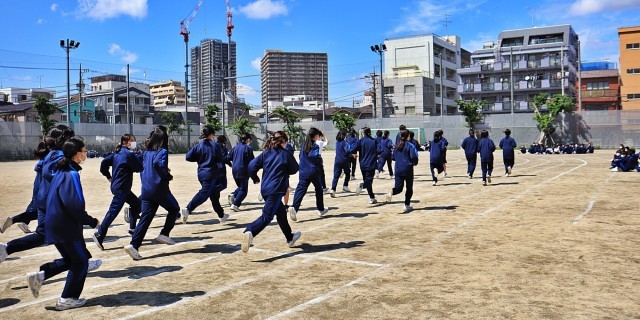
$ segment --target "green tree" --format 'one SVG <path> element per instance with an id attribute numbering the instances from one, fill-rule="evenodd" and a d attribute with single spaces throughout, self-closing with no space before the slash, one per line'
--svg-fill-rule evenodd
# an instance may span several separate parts
<path id="1" fill-rule="evenodd" d="M 239 138 L 244 134 L 253 134 L 253 129 L 255 128 L 255 124 L 247 118 L 244 117 L 245 115 L 251 108 L 249 105 L 245 104 L 242 107 L 243 112 L 238 118 L 237 120 L 226 126 Z"/>
<path id="2" fill-rule="evenodd" d="M 174 132 L 180 135 L 184 134 L 186 132 L 186 128 L 183 127 L 183 123 L 179 121 L 178 122 L 178 117 L 179 113 L 177 112 L 166 112 L 161 114 L 162 121 L 166 124 L 167 128 L 168 135 L 172 135 Z"/>
<path id="3" fill-rule="evenodd" d="M 335 127 L 339 130 L 343 130 L 348 132 L 352 130 L 355 126 L 356 124 L 356 120 L 353 116 L 353 115 L 347 112 L 341 111 L 333 115 L 332 120 L 333 123 Z"/>
<path id="4" fill-rule="evenodd" d="M 55 104 L 49 103 L 49 100 L 43 97 L 38 96 L 35 103 L 33 107 L 37 112 L 36 121 L 40 124 L 41 128 L 41 132 L 43 140 L 49 132 L 56 124 L 56 120 L 52 120 L 48 118 L 57 112 L 58 110 Z"/>
<path id="5" fill-rule="evenodd" d="M 538 129 L 541 131 L 537 143 L 541 143 L 546 145 L 547 139 L 551 141 L 552 144 L 556 144 L 552 136 L 556 130 L 556 119 L 558 114 L 562 112 L 572 113 L 575 106 L 574 99 L 566 95 L 556 94 L 552 97 L 551 97 L 546 93 L 542 93 L 535 96 L 533 100 L 534 115 L 534 119 L 538 124 Z M 546 105 L 546 109 L 542 108 Z"/>
<path id="6" fill-rule="evenodd" d="M 482 116 L 481 111 L 486 102 L 485 100 L 478 101 L 474 98 L 471 100 L 463 100 L 459 99 L 455 100 L 459 107 L 460 112 L 462 113 L 469 128 L 471 129 L 475 129 L 475 124 L 482 120 Z"/>
<path id="7" fill-rule="evenodd" d="M 222 124 L 218 114 L 221 110 L 217 105 L 209 105 L 205 106 L 205 117 L 206 125 L 212 126 L 216 132 L 219 132 L 222 128 Z"/>
<path id="8" fill-rule="evenodd" d="M 288 109 L 285 107 L 281 106 L 274 109 L 270 114 L 275 115 L 281 119 L 285 124 L 284 130 L 290 138 L 290 141 L 294 146 L 299 147 L 301 139 L 303 138 L 304 133 L 304 129 L 300 126 L 295 124 L 296 122 L 301 120 L 304 116 Z"/>

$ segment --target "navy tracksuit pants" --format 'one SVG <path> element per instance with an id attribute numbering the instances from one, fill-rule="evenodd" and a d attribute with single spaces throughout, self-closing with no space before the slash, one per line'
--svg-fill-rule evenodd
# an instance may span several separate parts
<path id="1" fill-rule="evenodd" d="M 75 241 L 56 243 L 55 246 L 60 253 L 62 258 L 42 265 L 39 270 L 45 272 L 45 280 L 65 271 L 68 271 L 64 288 L 61 297 L 64 298 L 79 298 L 83 290 L 88 271 L 88 260 L 92 257 L 87 249 L 84 239 Z"/>
<path id="2" fill-rule="evenodd" d="M 468 164 L 467 174 L 473 176 L 473 174 L 476 168 L 477 158 L 477 156 L 473 156 L 475 157 L 466 157 Z"/>
<path id="3" fill-rule="evenodd" d="M 493 165 L 493 160 L 487 162 L 481 161 L 482 179 L 483 182 L 487 181 L 486 180 L 487 175 L 491 176 L 492 175 Z"/>
<path id="4" fill-rule="evenodd" d="M 141 202 L 133 192 L 129 191 L 124 191 L 114 195 L 108 211 L 102 221 L 98 229 L 98 232 L 101 238 L 100 240 L 103 240 L 107 234 L 108 229 L 119 213 L 122 209 L 125 203 L 129 204 L 131 217 L 129 227 L 131 230 L 135 229 L 137 220 L 140 216 L 141 210 Z"/>
<path id="5" fill-rule="evenodd" d="M 410 201 L 412 197 L 413 193 L 413 186 L 414 178 L 413 171 L 405 176 L 401 176 L 395 175 L 395 183 L 394 187 L 392 191 L 393 195 L 400 194 L 403 190 L 403 185 L 406 184 L 405 200 L 404 204 L 408 206 L 410 205 Z"/>
<path id="6" fill-rule="evenodd" d="M 323 195 L 323 189 L 321 179 L 319 175 L 315 175 L 307 178 L 300 176 L 298 184 L 295 191 L 293 203 L 293 207 L 297 212 L 299 209 L 302 201 L 307 192 L 309 185 L 313 184 L 315 190 L 316 204 L 317 209 L 321 211 L 324 210 Z"/>
<path id="7" fill-rule="evenodd" d="M 438 181 L 437 176 L 439 174 L 444 171 L 444 168 L 443 163 L 430 163 L 430 169 L 433 181 L 436 182 Z M 437 174 L 436 172 L 437 169 Z"/>
<path id="8" fill-rule="evenodd" d="M 390 155 L 386 157 L 382 156 L 378 157 L 377 170 L 379 173 L 383 171 L 385 162 L 387 165 L 388 171 L 390 176 L 393 176 L 392 160 Z"/>
<path id="9" fill-rule="evenodd" d="M 218 217 L 222 218 L 224 214 L 224 211 L 220 204 L 219 197 L 220 199 L 220 188 L 223 186 L 215 179 L 200 181 L 202 187 L 189 203 L 186 208 L 190 213 L 194 210 L 208 199 L 210 199 L 212 206 Z"/>
<path id="10" fill-rule="evenodd" d="M 342 172 L 344 172 L 345 176 L 345 180 L 344 181 L 343 186 L 348 186 L 348 184 L 350 180 L 350 162 L 344 161 L 346 162 L 340 163 L 336 163 L 334 166 L 334 174 L 332 182 L 331 190 L 336 190 L 338 181 Z"/>
<path id="11" fill-rule="evenodd" d="M 234 195 L 234 200 L 233 204 L 239 207 L 241 206 L 242 202 L 246 197 L 248 192 L 248 188 L 249 178 L 234 178 L 237 188 L 233 193 Z"/>
<path id="12" fill-rule="evenodd" d="M 25 212 L 22 213 L 12 217 L 13 224 L 18 223 L 22 223 L 29 224 L 30 221 L 37 220 L 37 209 L 35 203 L 35 199 L 32 199 L 32 200 L 27 207 L 25 211 Z"/>
<path id="13" fill-rule="evenodd" d="M 505 173 L 508 173 L 508 169 L 506 168 L 510 167 L 513 168 L 515 161 L 515 159 L 513 158 L 503 158 L 504 165 L 505 171 Z"/>
<path id="14" fill-rule="evenodd" d="M 142 199 L 142 211 L 140 220 L 137 225 L 130 243 L 133 247 L 137 249 L 140 247 L 148 229 L 157 211 L 159 206 L 163 207 L 168 213 L 163 227 L 159 234 L 168 236 L 173 228 L 180 209 L 175 197 L 169 192 L 169 193 L 163 196 L 159 196 L 151 200 Z"/>
<path id="15" fill-rule="evenodd" d="M 373 192 L 372 187 L 373 181 L 375 174 L 375 169 L 363 169 L 361 165 L 361 171 L 363 178 L 363 186 L 367 191 L 370 198 L 373 199 L 375 198 L 375 194 Z"/>
<path id="16" fill-rule="evenodd" d="M 262 215 L 248 226 L 245 230 L 245 232 L 250 231 L 255 238 L 266 226 L 270 224 L 275 214 L 278 223 L 287 241 L 290 242 L 293 238 L 292 231 L 287 219 L 287 213 L 282 200 L 284 193 L 278 193 L 264 196 L 265 204 L 262 211 Z"/>
<path id="17" fill-rule="evenodd" d="M 348 159 L 350 159 L 351 169 L 351 173 L 354 178 L 355 176 L 356 168 L 358 160 L 357 162 L 357 159 L 353 156 Z"/>

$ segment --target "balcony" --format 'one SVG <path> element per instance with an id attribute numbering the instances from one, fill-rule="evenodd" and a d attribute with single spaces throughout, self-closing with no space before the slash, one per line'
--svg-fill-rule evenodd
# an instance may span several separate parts
<path id="1" fill-rule="evenodd" d="M 582 90 L 581 92 L 582 98 L 617 98 L 618 96 L 618 91 L 615 89 L 598 89 L 594 90 Z"/>
<path id="2" fill-rule="evenodd" d="M 494 89 L 494 83 L 483 83 L 481 86 L 481 91 L 493 91 Z"/>

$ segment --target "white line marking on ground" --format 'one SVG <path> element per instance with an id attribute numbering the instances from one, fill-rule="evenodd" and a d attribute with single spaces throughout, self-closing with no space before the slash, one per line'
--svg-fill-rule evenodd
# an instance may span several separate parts
<path id="1" fill-rule="evenodd" d="M 600 188 L 598 187 L 594 192 L 588 205 L 584 212 L 579 215 L 571 221 L 572 224 L 576 224 L 590 213 L 596 201 L 597 197 L 597 196 L 600 192 Z M 606 185 L 613 176 L 613 171 L 605 181 L 604 184 Z"/>

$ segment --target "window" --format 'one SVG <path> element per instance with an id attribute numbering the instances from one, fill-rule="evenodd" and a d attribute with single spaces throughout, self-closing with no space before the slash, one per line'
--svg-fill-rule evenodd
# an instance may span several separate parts
<path id="1" fill-rule="evenodd" d="M 634 99 L 640 99 L 640 93 L 635 93 L 637 94 L 627 94 L 627 99 L 631 100 Z"/>
<path id="2" fill-rule="evenodd" d="M 640 43 L 628 43 L 630 44 L 626 44 L 626 49 L 640 49 Z"/>
<path id="3" fill-rule="evenodd" d="M 587 90 L 596 90 L 605 89 L 609 89 L 609 82 L 596 82 L 592 83 L 588 83 L 586 84 Z"/>
<path id="4" fill-rule="evenodd" d="M 541 35 L 534 36 L 530 36 L 529 41 L 529 45 L 541 44 L 552 43 L 558 43 L 563 41 L 564 35 L 561 33 L 557 34 Z"/>
<path id="5" fill-rule="evenodd" d="M 394 94 L 394 87 L 392 86 L 390 87 L 384 87 L 383 90 L 383 94 L 385 95 L 390 94 Z"/>
<path id="6" fill-rule="evenodd" d="M 411 115 L 415 114 L 415 106 L 406 106 L 405 109 L 405 114 Z"/>
<path id="7" fill-rule="evenodd" d="M 632 69 L 627 69 L 627 74 L 640 74 L 640 68 L 634 68 Z"/>
<path id="8" fill-rule="evenodd" d="M 507 38 L 503 39 L 501 43 L 501 47 L 506 47 L 519 46 L 523 45 L 524 41 L 524 37 L 520 37 L 516 38 Z"/>
<path id="9" fill-rule="evenodd" d="M 410 93 L 415 93 L 415 85 L 405 85 L 404 88 L 404 92 L 405 94 Z"/>

